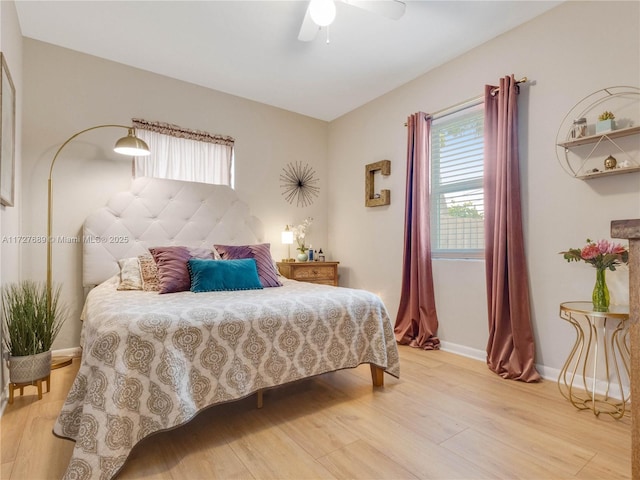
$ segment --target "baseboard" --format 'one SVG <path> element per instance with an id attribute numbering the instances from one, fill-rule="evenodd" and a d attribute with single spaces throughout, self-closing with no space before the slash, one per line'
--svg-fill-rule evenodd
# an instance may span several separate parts
<path id="1" fill-rule="evenodd" d="M 54 350 L 52 352 L 52 357 L 66 357 L 77 358 L 81 357 L 82 351 L 82 347 L 72 347 L 74 348 L 69 348 Z"/>
<path id="2" fill-rule="evenodd" d="M 448 352 L 485 362 L 486 360 L 486 352 L 482 350 L 475 349 L 470 347 L 449 342 L 445 341 L 441 341 L 441 349 Z"/>
<path id="3" fill-rule="evenodd" d="M 475 349 L 466 346 L 444 341 L 441 341 L 441 349 L 445 351 L 481 361 L 486 363 L 486 351 Z M 548 367 L 540 364 L 536 364 L 536 369 L 543 379 L 556 383 L 560 375 L 560 370 L 555 368 Z M 614 383 L 610 385 L 608 396 L 614 399 L 621 399 L 623 395 L 618 384 Z M 607 386 L 604 380 L 598 379 L 595 384 L 595 392 L 599 395 L 605 395 Z M 576 374 L 573 384 L 577 389 L 586 384 L 582 376 Z M 593 377 L 586 377 L 586 383 L 590 388 L 593 386 Z M 623 381 L 623 390 L 628 393 L 630 390 L 630 385 Z"/>

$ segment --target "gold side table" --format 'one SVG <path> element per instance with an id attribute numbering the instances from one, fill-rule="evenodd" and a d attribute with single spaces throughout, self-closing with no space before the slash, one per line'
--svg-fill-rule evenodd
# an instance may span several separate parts
<path id="1" fill-rule="evenodd" d="M 565 302 L 560 305 L 560 317 L 570 323 L 576 331 L 576 341 L 559 375 L 558 384 L 561 394 L 580 410 L 591 410 L 597 416 L 601 413 L 606 413 L 617 419 L 622 418 L 628 410 L 630 395 L 629 389 L 630 383 L 630 352 L 628 332 L 629 306 L 612 305 L 608 312 L 595 312 L 591 302 Z M 610 397 L 610 388 L 614 383 L 619 389 L 620 399 Z M 604 361 L 604 378 L 598 368 Z M 574 383 L 579 382 L 578 376 L 581 376 L 581 386 L 576 387 Z"/>

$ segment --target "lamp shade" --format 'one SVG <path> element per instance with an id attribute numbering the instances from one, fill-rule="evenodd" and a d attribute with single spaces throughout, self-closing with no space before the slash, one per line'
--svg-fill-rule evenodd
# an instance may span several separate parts
<path id="1" fill-rule="evenodd" d="M 322 27 L 330 25 L 334 21 L 336 14 L 336 8 L 334 0 L 311 0 L 309 6 L 309 14 L 311 18 L 318 26 Z"/>
<path id="2" fill-rule="evenodd" d="M 292 245 L 294 240 L 293 231 L 289 230 L 287 226 L 287 230 L 283 231 L 281 235 L 281 238 L 282 244 L 285 244 Z"/>
<path id="3" fill-rule="evenodd" d="M 150 149 L 146 143 L 135 135 L 133 128 L 129 128 L 127 136 L 122 138 L 117 141 L 115 146 L 114 151 L 120 154 L 132 156 L 146 156 L 150 155 Z"/>

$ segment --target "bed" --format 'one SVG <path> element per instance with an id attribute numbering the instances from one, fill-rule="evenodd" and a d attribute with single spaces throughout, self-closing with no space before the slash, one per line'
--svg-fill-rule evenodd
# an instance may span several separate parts
<path id="1" fill-rule="evenodd" d="M 53 430 L 56 435 L 76 441 L 65 479 L 112 479 L 124 464 L 133 446 L 153 433 L 181 426 L 210 406 L 246 397 L 283 384 L 328 372 L 370 364 L 373 385 L 383 385 L 383 372 L 399 377 L 399 357 L 390 319 L 380 298 L 368 291 L 298 282 L 279 276 L 277 287 L 195 292 L 189 290 L 166 294 L 138 289 L 119 290 L 123 282 L 120 270 L 123 259 L 140 258 L 156 246 L 177 246 L 195 251 L 211 250 L 213 245 L 263 245 L 260 223 L 229 187 L 142 178 L 134 180 L 129 191 L 118 193 L 102 208 L 86 218 L 83 230 L 83 284 L 91 288 L 83 308 L 82 355 L 80 368 Z M 188 267 L 202 265 L 220 267 L 235 263 L 211 259 L 191 259 Z M 259 262 L 239 260 L 241 267 Z M 193 290 L 196 267 L 191 272 Z"/>

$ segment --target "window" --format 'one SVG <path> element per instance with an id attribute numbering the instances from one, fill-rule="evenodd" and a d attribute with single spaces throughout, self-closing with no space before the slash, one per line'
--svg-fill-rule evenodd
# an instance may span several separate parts
<path id="1" fill-rule="evenodd" d="M 483 180 L 483 119 L 484 115 L 483 102 L 456 112 L 432 120 L 431 137 L 431 230 L 432 253 L 434 257 L 457 258 L 467 258 L 482 257 L 484 249 L 484 203 Z"/>
<path id="2" fill-rule="evenodd" d="M 137 128 L 136 134 L 149 145 L 151 155 L 144 157 L 136 157 L 134 163 L 134 177 L 142 176 L 225 185 L 233 186 L 233 153 L 234 139 L 230 137 L 215 135 L 200 131 L 190 130 L 170 124 L 133 119 L 133 126 Z"/>

